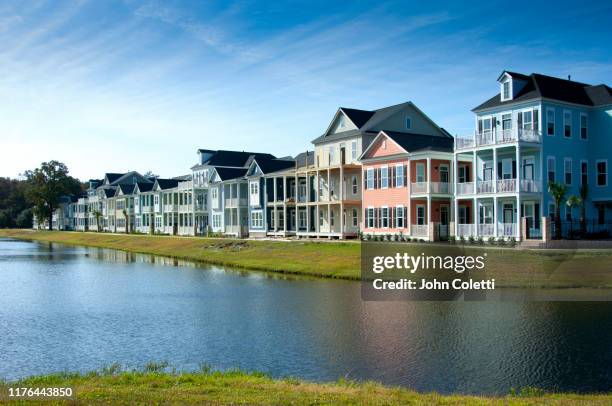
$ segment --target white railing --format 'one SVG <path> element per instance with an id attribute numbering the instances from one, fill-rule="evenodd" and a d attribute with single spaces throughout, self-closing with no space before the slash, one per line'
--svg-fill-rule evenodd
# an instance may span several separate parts
<path id="1" fill-rule="evenodd" d="M 177 205 L 173 204 L 164 204 L 163 208 L 164 212 L 172 212 L 177 211 Z"/>
<path id="2" fill-rule="evenodd" d="M 503 179 L 497 181 L 497 192 L 499 193 L 503 193 L 516 192 L 517 190 L 516 183 L 516 179 Z"/>
<path id="3" fill-rule="evenodd" d="M 411 225 L 411 233 L 413 236 L 420 237 L 426 237 L 428 234 L 428 225 L 413 225 L 415 224 Z"/>
<path id="4" fill-rule="evenodd" d="M 494 185 L 493 181 L 478 181 L 477 184 L 477 193 L 493 193 L 494 189 Z"/>
<path id="5" fill-rule="evenodd" d="M 457 224 L 458 228 L 457 230 L 458 236 L 471 236 L 475 235 L 475 225 L 473 224 Z"/>
<path id="6" fill-rule="evenodd" d="M 510 143 L 512 142 L 521 141 L 535 143 L 541 143 L 542 137 L 540 132 L 536 130 L 519 128 L 514 128 L 508 129 L 498 129 L 494 131 L 490 130 L 480 132 L 476 132 L 472 135 L 455 137 L 455 149 L 457 150 L 481 146 Z"/>
<path id="7" fill-rule="evenodd" d="M 444 194 L 448 194 L 451 193 L 451 187 L 449 183 L 447 182 L 431 182 L 430 185 L 430 193 Z"/>
<path id="8" fill-rule="evenodd" d="M 516 236 L 517 228 L 517 224 L 513 223 L 498 223 L 498 234 L 499 236 L 508 237 Z"/>
<path id="9" fill-rule="evenodd" d="M 207 211 L 207 205 L 200 203 L 196 203 L 194 206 L 194 210 L 197 211 Z"/>
<path id="10" fill-rule="evenodd" d="M 413 182 L 411 185 L 411 192 L 415 194 L 420 193 L 426 193 L 427 191 L 427 182 Z"/>
<path id="11" fill-rule="evenodd" d="M 493 236 L 494 234 L 494 224 L 478 224 L 478 235 L 481 236 Z"/>
<path id="12" fill-rule="evenodd" d="M 461 149 L 470 148 L 474 146 L 474 137 L 472 136 L 463 136 L 461 137 L 456 137 L 455 140 L 455 149 Z"/>
<path id="13" fill-rule="evenodd" d="M 457 183 L 457 194 L 460 195 L 466 195 L 473 194 L 474 192 L 474 182 L 464 182 L 460 183 Z"/>
<path id="14" fill-rule="evenodd" d="M 542 182 L 537 180 L 527 179 L 522 179 L 521 182 L 521 191 L 523 192 L 534 193 L 541 193 L 542 191 Z"/>
<path id="15" fill-rule="evenodd" d="M 179 209 L 178 207 L 179 212 L 190 212 L 192 206 L 188 204 L 182 204 L 184 205 L 179 205 Z"/>

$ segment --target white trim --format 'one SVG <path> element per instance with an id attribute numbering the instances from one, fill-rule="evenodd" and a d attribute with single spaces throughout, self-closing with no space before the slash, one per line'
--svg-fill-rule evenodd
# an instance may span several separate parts
<path id="1" fill-rule="evenodd" d="M 388 189 L 389 187 L 390 180 L 389 173 L 389 166 L 387 165 L 383 165 L 379 167 L 381 176 L 380 177 L 380 181 L 381 189 Z M 385 186 L 383 186 L 383 168 L 384 170 L 386 175 L 385 179 L 386 177 L 387 185 Z"/>
<path id="2" fill-rule="evenodd" d="M 395 166 L 396 170 L 395 171 L 396 174 L 395 179 L 396 179 L 395 184 L 395 188 L 401 187 L 405 187 L 408 186 L 404 183 L 406 183 L 404 180 L 405 175 L 404 170 L 404 164 L 402 163 L 396 163 Z M 397 186 L 397 182 L 398 176 L 397 177 L 398 168 L 401 168 L 402 173 L 401 180 L 402 184 L 401 186 Z"/>

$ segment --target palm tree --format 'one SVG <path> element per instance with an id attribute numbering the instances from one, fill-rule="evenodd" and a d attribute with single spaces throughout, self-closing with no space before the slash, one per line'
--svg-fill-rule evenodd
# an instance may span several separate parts
<path id="1" fill-rule="evenodd" d="M 129 233 L 129 217 L 127 212 L 124 208 L 123 210 L 123 214 L 125 218 L 125 232 L 126 234 Z"/>
<path id="2" fill-rule="evenodd" d="M 581 234 L 586 234 L 586 203 L 588 195 L 588 186 L 586 183 L 581 186 L 580 191 L 580 197 L 582 201 L 580 207 L 580 218 L 581 230 Z"/>
<path id="3" fill-rule="evenodd" d="M 560 183 L 556 182 L 549 182 L 548 189 L 552 197 L 555 202 L 556 207 L 555 214 L 555 228 L 557 239 L 561 239 L 561 233 L 562 231 L 561 226 L 560 209 L 561 205 L 565 199 L 565 195 L 567 194 L 568 188 L 565 184 Z"/>
<path id="4" fill-rule="evenodd" d="M 97 231 L 100 232 L 101 232 L 101 227 L 100 220 L 102 216 L 102 214 L 99 210 L 95 210 L 93 214 L 94 214 L 96 221 L 97 227 Z"/>
<path id="5" fill-rule="evenodd" d="M 575 207 L 579 207 L 582 205 L 582 201 L 581 197 L 574 195 L 572 195 L 567 198 L 566 204 L 568 207 L 570 215 L 570 221 L 573 221 L 572 212 L 573 214 L 573 208 Z"/>

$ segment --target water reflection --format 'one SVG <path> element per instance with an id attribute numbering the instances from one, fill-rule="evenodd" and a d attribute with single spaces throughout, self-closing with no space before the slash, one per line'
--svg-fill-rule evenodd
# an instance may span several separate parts
<path id="1" fill-rule="evenodd" d="M 507 393 L 511 387 L 531 386 L 570 391 L 609 391 L 612 387 L 612 307 L 606 303 L 529 303 L 497 302 L 471 303 L 363 302 L 359 283 L 333 280 L 311 280 L 277 275 L 230 270 L 178 260 L 118 251 L 1 240 L 0 244 L 0 378 L 12 379 L 31 374 L 65 370 L 90 370 L 115 362 L 136 367 L 152 360 L 166 360 L 179 369 L 196 369 L 203 361 L 221 368 L 239 367 L 267 371 L 276 376 L 296 376 L 319 381 L 335 380 L 342 376 L 362 380 L 371 379 L 425 391 L 491 393 Z"/>

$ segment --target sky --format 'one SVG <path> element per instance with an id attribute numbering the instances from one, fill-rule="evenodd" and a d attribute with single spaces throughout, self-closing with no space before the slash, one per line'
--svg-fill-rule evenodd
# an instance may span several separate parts
<path id="1" fill-rule="evenodd" d="M 536 72 L 594 84 L 612 84 L 612 2 L 474 2 L 470 8 L 460 2 L 382 1 L 199 1 L 1 1 L 0 11 L 0 176 L 14 177 L 53 158 L 67 164 L 72 175 L 83 180 L 102 177 L 105 172 L 150 171 L 164 177 L 187 174 L 197 158 L 197 148 L 243 150 L 272 153 L 280 157 L 314 149 L 311 141 L 325 131 L 338 107 L 373 109 L 411 100 L 440 125 L 453 134 L 467 134 L 474 130 L 471 109 L 498 92 L 497 76 L 505 69 L 527 74 Z"/>

